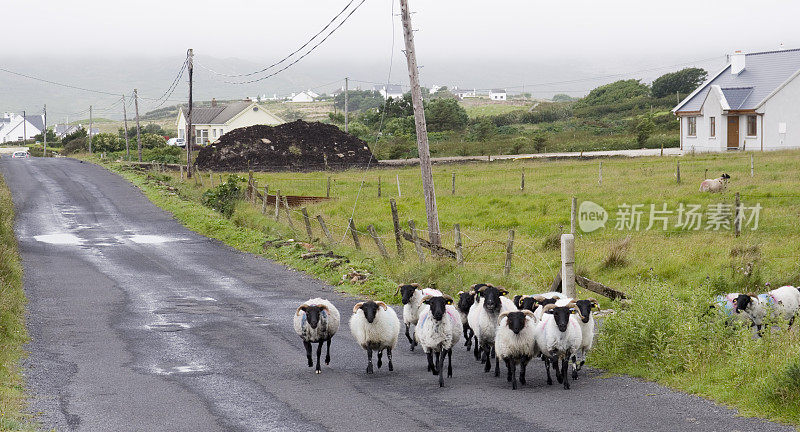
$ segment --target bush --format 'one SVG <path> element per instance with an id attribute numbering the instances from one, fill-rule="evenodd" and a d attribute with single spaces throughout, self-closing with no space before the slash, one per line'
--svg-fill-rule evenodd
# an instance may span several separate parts
<path id="1" fill-rule="evenodd" d="M 91 140 L 92 144 L 92 150 L 95 152 L 112 152 L 124 149 L 124 140 L 119 138 L 118 136 L 110 133 L 99 133 L 101 134 L 94 135 Z"/>
<path id="2" fill-rule="evenodd" d="M 74 138 L 65 143 L 62 150 L 65 155 L 83 152 L 88 152 L 88 140 L 86 136 L 78 138 Z"/>
<path id="3" fill-rule="evenodd" d="M 461 131 L 466 127 L 469 119 L 467 112 L 459 103 L 456 99 L 444 98 L 434 100 L 427 104 L 425 111 L 427 124 L 431 131 L 444 131 L 448 130 Z"/>
<path id="4" fill-rule="evenodd" d="M 244 178 L 234 175 L 230 175 L 227 181 L 219 185 L 204 192 L 202 196 L 202 204 L 220 212 L 227 218 L 231 217 L 235 208 L 236 202 L 240 197 L 241 189 L 238 183 L 245 182 Z"/>
<path id="5" fill-rule="evenodd" d="M 167 147 L 166 141 L 162 136 L 149 133 L 141 135 L 142 148 L 148 149 L 162 147 Z"/>

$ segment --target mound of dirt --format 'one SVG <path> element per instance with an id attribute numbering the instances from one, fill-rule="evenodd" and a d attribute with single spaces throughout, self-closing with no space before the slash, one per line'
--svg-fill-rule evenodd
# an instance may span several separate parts
<path id="1" fill-rule="evenodd" d="M 204 170 L 225 171 L 244 171 L 248 169 L 259 171 L 341 169 L 356 167 L 365 167 L 369 164 L 376 165 L 376 160 L 365 142 L 342 131 L 336 126 L 315 122 L 311 123 L 298 120 L 276 126 L 257 125 L 233 130 L 223 135 L 218 141 L 200 150 L 196 160 L 197 167 Z"/>

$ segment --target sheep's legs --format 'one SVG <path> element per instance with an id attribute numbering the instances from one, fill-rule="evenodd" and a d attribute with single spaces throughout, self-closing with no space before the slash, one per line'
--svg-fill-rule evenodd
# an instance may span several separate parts
<path id="1" fill-rule="evenodd" d="M 483 358 L 485 359 L 484 372 L 486 373 L 491 371 L 491 348 L 482 348 L 483 352 Z"/>
<path id="2" fill-rule="evenodd" d="M 443 362 L 443 355 L 440 351 L 436 351 L 438 352 L 435 352 L 435 370 L 434 375 L 439 374 L 441 374 L 442 370 L 442 368 L 440 365 L 440 359 L 442 359 L 442 364 Z"/>
<path id="3" fill-rule="evenodd" d="M 317 347 L 316 358 L 317 356 L 316 363 L 316 368 L 315 372 L 318 374 L 322 373 L 321 372 L 320 365 L 320 360 L 323 342 L 319 342 Z"/>
<path id="4" fill-rule="evenodd" d="M 521 360 L 519 379 L 519 380 L 522 385 L 526 385 L 526 369 L 529 359 L 526 357 Z"/>
<path id="5" fill-rule="evenodd" d="M 475 338 L 474 347 L 474 354 L 475 360 L 480 360 L 480 353 L 478 341 L 478 339 L 475 335 L 474 340 Z"/>
<path id="6" fill-rule="evenodd" d="M 372 360 L 373 352 L 371 348 L 367 348 L 368 360 L 368 364 L 366 373 L 369 374 L 373 374 L 374 372 L 373 364 Z"/>
<path id="7" fill-rule="evenodd" d="M 387 352 L 388 366 L 389 371 L 393 371 L 392 354 L 392 350 L 391 348 L 387 348 Z"/>
<path id="8" fill-rule="evenodd" d="M 507 381 L 510 382 L 512 381 L 512 370 L 511 366 L 510 359 L 505 359 L 504 361 L 506 365 L 507 369 Z"/>
<path id="9" fill-rule="evenodd" d="M 544 355 L 542 357 L 544 362 L 547 374 L 547 384 L 552 386 L 553 382 L 551 377 L 550 366 L 550 361 L 548 357 Z"/>
<path id="10" fill-rule="evenodd" d="M 309 368 L 313 366 L 312 353 L 312 347 L 310 342 L 305 342 L 304 340 L 304 347 L 305 347 L 308 364 Z"/>
<path id="11" fill-rule="evenodd" d="M 561 366 L 563 379 L 563 383 L 564 389 L 570 389 L 569 380 L 568 370 L 569 366 L 569 358 L 570 357 L 566 356 L 562 359 L 562 364 Z"/>
<path id="12" fill-rule="evenodd" d="M 410 324 L 405 324 L 405 328 L 406 328 L 405 334 L 410 344 L 410 351 L 414 351 L 416 344 L 415 340 L 411 337 L 410 332 Z"/>
<path id="13" fill-rule="evenodd" d="M 578 376 L 577 355 L 573 355 L 572 357 L 571 355 L 572 371 L 572 379 L 577 381 L 578 377 Z"/>
<path id="14" fill-rule="evenodd" d="M 559 362 L 559 357 L 552 354 L 551 359 L 551 367 L 554 369 L 558 383 L 563 383 L 564 379 Z"/>
<path id="15" fill-rule="evenodd" d="M 508 363 L 509 372 L 512 378 L 512 389 L 515 390 L 517 389 L 516 365 L 516 362 L 513 360 L 509 360 Z"/>
<path id="16" fill-rule="evenodd" d="M 378 351 L 377 356 L 377 367 L 380 369 L 382 366 L 382 359 L 383 351 Z"/>
<path id="17" fill-rule="evenodd" d="M 465 342 L 464 346 L 466 347 L 468 352 L 471 349 L 472 337 L 469 332 L 471 331 L 471 329 L 467 323 L 463 324 L 463 331 L 465 338 Z"/>
<path id="18" fill-rule="evenodd" d="M 441 371 L 442 371 L 444 365 L 444 361 L 445 353 L 443 352 L 437 352 L 437 370 L 440 371 L 439 375 L 439 386 L 442 387 L 444 386 L 444 375 Z"/>
<path id="19" fill-rule="evenodd" d="M 495 358 L 495 377 L 499 377 L 500 370 L 499 369 L 499 358 L 497 355 Z"/>
<path id="20" fill-rule="evenodd" d="M 480 360 L 482 364 L 487 362 L 488 357 L 488 353 L 482 347 L 480 350 Z"/>
<path id="21" fill-rule="evenodd" d="M 434 365 L 433 358 L 433 353 L 434 352 L 430 351 L 427 353 L 428 367 L 428 371 L 433 373 L 433 376 L 437 374 L 436 370 L 436 366 Z"/>
<path id="22" fill-rule="evenodd" d="M 325 363 L 327 366 L 330 362 L 330 354 L 331 338 L 328 338 L 327 341 L 326 355 L 325 359 Z"/>
<path id="23" fill-rule="evenodd" d="M 448 359 L 448 378 L 451 378 L 453 374 L 452 371 L 452 348 L 447 351 Z"/>

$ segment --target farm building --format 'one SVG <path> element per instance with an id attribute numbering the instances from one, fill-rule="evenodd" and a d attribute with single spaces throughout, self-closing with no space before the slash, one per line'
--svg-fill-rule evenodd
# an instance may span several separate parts
<path id="1" fill-rule="evenodd" d="M 454 95 L 461 99 L 468 98 L 473 98 L 477 97 L 477 93 L 476 89 L 463 89 L 456 86 L 450 90 Z"/>
<path id="2" fill-rule="evenodd" d="M 683 150 L 701 152 L 720 152 L 728 150 L 772 150 L 800 148 L 800 107 L 796 102 L 800 97 L 800 79 L 796 79 L 800 73 L 800 49 L 745 53 L 738 51 L 731 55 L 726 66 L 683 100 L 672 111 L 680 119 L 680 143 Z"/>
<path id="3" fill-rule="evenodd" d="M 378 85 L 374 86 L 373 90 L 380 93 L 385 99 L 391 98 L 395 99 L 402 98 L 404 93 L 402 88 L 400 85 L 391 84 L 387 85 Z"/>
<path id="4" fill-rule="evenodd" d="M 30 140 L 36 135 L 40 134 L 44 128 L 43 114 L 22 116 L 12 113 L 5 113 L 0 120 L 0 142 L 10 142 L 26 140 Z"/>
<path id="5" fill-rule="evenodd" d="M 506 90 L 502 89 L 492 89 L 490 92 L 490 99 L 494 101 L 503 101 L 507 100 L 507 94 Z"/>
<path id="6" fill-rule="evenodd" d="M 319 95 L 311 90 L 307 90 L 299 93 L 298 94 L 294 94 L 290 97 L 289 102 L 299 103 L 306 102 L 313 102 Z"/>
<path id="7" fill-rule="evenodd" d="M 237 102 L 225 105 L 217 105 L 216 101 L 212 101 L 212 106 L 203 108 L 193 108 L 192 114 L 195 139 L 196 144 L 203 145 L 216 140 L 225 133 L 238 128 L 256 125 L 275 125 L 284 123 L 283 120 L 263 109 L 257 102 L 249 101 Z M 185 138 L 186 134 L 187 118 L 181 106 L 177 117 L 176 124 L 179 138 Z"/>

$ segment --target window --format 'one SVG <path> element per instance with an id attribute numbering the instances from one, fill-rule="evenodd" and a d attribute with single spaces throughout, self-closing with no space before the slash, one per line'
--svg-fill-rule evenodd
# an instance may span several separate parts
<path id="1" fill-rule="evenodd" d="M 196 133 L 196 144 L 201 145 L 206 144 L 208 141 L 208 130 L 197 130 Z"/>
<path id="2" fill-rule="evenodd" d="M 184 139 L 185 137 L 185 130 L 183 129 L 179 129 L 178 132 L 178 138 Z"/>
<path id="3" fill-rule="evenodd" d="M 747 117 L 747 135 L 750 136 L 757 136 L 757 116 L 751 115 Z"/>
<path id="4" fill-rule="evenodd" d="M 710 137 L 714 137 L 716 136 L 715 125 L 715 117 L 710 117 Z"/>
<path id="5" fill-rule="evenodd" d="M 687 117 L 687 135 L 690 136 L 696 136 L 696 117 Z"/>

